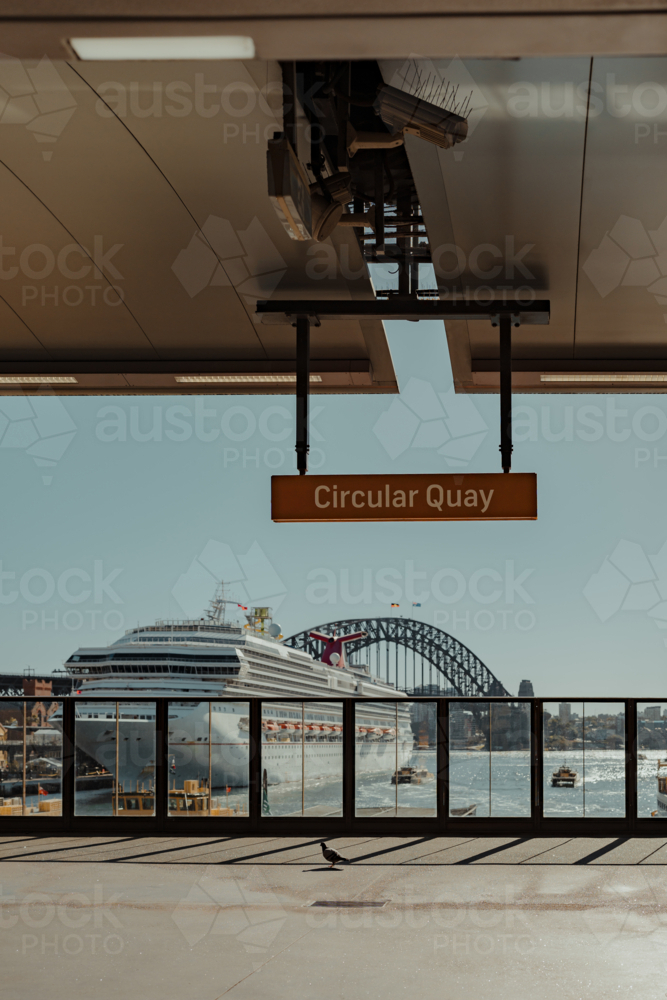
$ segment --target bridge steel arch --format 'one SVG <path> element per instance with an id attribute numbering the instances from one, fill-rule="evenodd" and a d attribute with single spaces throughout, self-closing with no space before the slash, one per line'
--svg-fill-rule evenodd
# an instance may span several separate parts
<path id="1" fill-rule="evenodd" d="M 321 656 L 322 643 L 309 635 L 309 631 L 318 631 L 326 634 L 365 631 L 368 636 L 345 644 L 347 652 L 353 653 L 381 642 L 403 646 L 427 660 L 449 683 L 459 696 L 470 697 L 495 696 L 511 696 L 498 679 L 474 653 L 453 636 L 434 626 L 410 619 L 389 617 L 385 618 L 349 619 L 325 623 L 294 635 L 285 640 L 285 644 L 309 652 L 316 659 Z"/>

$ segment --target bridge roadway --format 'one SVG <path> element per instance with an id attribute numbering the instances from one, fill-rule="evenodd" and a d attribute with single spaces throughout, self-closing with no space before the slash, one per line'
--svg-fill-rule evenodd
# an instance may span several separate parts
<path id="1" fill-rule="evenodd" d="M 21 837 L 11 834 L 9 822 L 0 841 L 2 869 L 2 988 L 7 1000 L 39 1000 L 66 995 L 73 1000 L 115 1000 L 119 996 L 158 1000 L 278 1000 L 317 996 L 318 1000 L 397 1000 L 414 995 L 459 1000 L 475 997 L 503 1000 L 554 996 L 561 1000 L 634 996 L 651 1000 L 665 996 L 664 940 L 667 909 L 667 832 L 653 839 L 381 838 L 361 837 L 329 841 L 351 861 L 331 871 L 322 862 L 318 840 L 309 838 L 153 837 Z"/>

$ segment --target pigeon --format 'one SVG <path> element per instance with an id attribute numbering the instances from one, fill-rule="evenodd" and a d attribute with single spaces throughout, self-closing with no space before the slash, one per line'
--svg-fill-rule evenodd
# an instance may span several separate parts
<path id="1" fill-rule="evenodd" d="M 325 860 L 331 863 L 329 867 L 332 868 L 337 864 L 341 862 L 349 862 L 349 859 L 346 859 L 333 849 L 327 847 L 325 842 L 321 842 L 322 853 Z"/>

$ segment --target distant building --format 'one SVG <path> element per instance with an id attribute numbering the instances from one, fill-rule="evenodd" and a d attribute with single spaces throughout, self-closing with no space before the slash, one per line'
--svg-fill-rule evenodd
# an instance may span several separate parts
<path id="1" fill-rule="evenodd" d="M 24 677 L 22 682 L 24 695 L 29 696 L 45 697 L 51 695 L 53 686 L 51 681 L 47 681 L 33 677 Z"/>
<path id="2" fill-rule="evenodd" d="M 645 718 L 649 720 L 659 720 L 661 717 L 661 706 L 657 705 L 658 706 L 650 706 L 645 708 L 643 713 Z"/>
<path id="3" fill-rule="evenodd" d="M 571 718 L 571 705 L 568 703 L 559 703 L 559 716 L 561 723 L 566 724 L 570 722 Z"/>
<path id="4" fill-rule="evenodd" d="M 532 681 L 524 679 L 520 683 L 518 693 L 518 697 L 534 697 L 534 691 Z"/>
<path id="5" fill-rule="evenodd" d="M 449 725 L 449 734 L 450 744 L 457 744 L 462 745 L 465 740 L 467 735 L 466 728 L 466 722 L 462 703 L 455 703 L 450 704 Z"/>

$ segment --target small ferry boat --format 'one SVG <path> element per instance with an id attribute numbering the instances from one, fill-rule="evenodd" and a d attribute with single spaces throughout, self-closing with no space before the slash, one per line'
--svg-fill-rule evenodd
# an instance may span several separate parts
<path id="1" fill-rule="evenodd" d="M 574 787 L 578 776 L 577 772 L 568 767 L 565 763 L 563 765 L 553 772 L 551 781 L 552 787 Z"/>
<path id="2" fill-rule="evenodd" d="M 402 766 L 392 774 L 392 784 L 401 784 L 405 783 L 414 784 L 419 784 L 434 779 L 434 774 L 430 772 L 424 767 Z"/>

